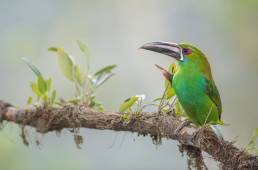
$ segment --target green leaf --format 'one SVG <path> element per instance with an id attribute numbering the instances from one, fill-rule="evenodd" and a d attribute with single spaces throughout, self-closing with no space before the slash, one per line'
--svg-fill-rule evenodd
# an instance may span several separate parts
<path id="1" fill-rule="evenodd" d="M 38 88 L 38 90 L 42 93 L 40 94 L 45 94 L 47 91 L 47 83 L 42 76 L 39 76 L 37 80 Z"/>
<path id="2" fill-rule="evenodd" d="M 50 46 L 49 51 L 52 51 L 57 52 L 58 57 L 58 61 L 60 69 L 65 77 L 70 80 L 72 81 L 74 80 L 73 77 L 74 62 L 71 56 L 64 52 L 65 51 L 61 48 L 51 47 Z"/>
<path id="3" fill-rule="evenodd" d="M 157 97 L 159 98 L 156 98 L 152 101 L 154 102 L 163 100 L 162 99 L 162 97 Z"/>
<path id="4" fill-rule="evenodd" d="M 104 110 L 104 108 L 102 104 L 96 101 L 96 100 L 95 96 L 91 96 L 90 101 L 89 107 L 92 108 L 94 108 L 101 112 L 105 111 Z"/>
<path id="5" fill-rule="evenodd" d="M 76 65 L 74 67 L 73 78 L 74 76 L 74 81 L 76 82 L 81 86 L 84 84 L 85 78 L 86 77 L 79 67 Z"/>
<path id="6" fill-rule="evenodd" d="M 93 108 L 95 106 L 96 102 L 93 100 L 91 100 L 89 106 L 91 108 Z"/>
<path id="7" fill-rule="evenodd" d="M 78 104 L 80 100 L 76 98 L 72 98 L 74 99 L 70 99 L 69 98 L 68 103 L 74 104 Z"/>
<path id="8" fill-rule="evenodd" d="M 185 112 L 181 104 L 180 104 L 178 99 L 176 99 L 175 108 L 175 115 L 178 117 L 183 117 L 187 119 L 189 119 L 189 118 Z"/>
<path id="9" fill-rule="evenodd" d="M 101 69 L 94 74 L 93 82 L 92 80 L 94 86 L 97 87 L 101 86 L 103 84 L 115 74 L 111 73 L 112 71 L 116 66 L 117 65 L 110 65 L 108 66 L 107 66 Z"/>
<path id="10" fill-rule="evenodd" d="M 108 66 L 107 66 L 97 71 L 94 75 L 95 76 L 102 76 L 104 74 L 111 73 L 114 68 L 118 66 L 116 65 L 110 65 Z"/>
<path id="11" fill-rule="evenodd" d="M 91 55 L 91 54 L 90 50 L 88 46 L 82 42 L 78 40 L 77 39 L 77 43 L 80 49 L 85 55 L 88 59 Z"/>
<path id="12" fill-rule="evenodd" d="M 33 64 L 32 63 L 29 59 L 25 58 L 22 58 L 22 59 L 34 73 L 37 77 L 43 76 L 42 75 L 38 68 Z"/>
<path id="13" fill-rule="evenodd" d="M 57 52 L 58 50 L 58 48 L 56 47 L 50 47 L 49 46 L 48 51 Z"/>
<path id="14" fill-rule="evenodd" d="M 110 73 L 112 74 L 107 74 L 103 76 L 102 75 L 99 79 L 97 78 L 94 82 L 95 87 L 98 87 L 102 85 L 109 79 L 116 74 Z"/>
<path id="15" fill-rule="evenodd" d="M 32 104 L 32 100 L 33 100 L 32 96 L 29 96 L 27 100 L 27 104 L 29 105 Z"/>
<path id="16" fill-rule="evenodd" d="M 60 68 L 63 73 L 66 77 L 67 78 L 72 81 L 74 80 L 73 74 L 74 64 L 72 57 L 70 56 L 61 49 L 59 49 L 58 52 L 58 60 Z"/>
<path id="17" fill-rule="evenodd" d="M 56 90 L 53 90 L 51 96 L 51 104 L 54 104 L 56 99 Z"/>
<path id="18" fill-rule="evenodd" d="M 119 112 L 123 112 L 128 110 L 129 109 L 135 104 L 136 104 L 136 102 L 140 99 L 144 100 L 142 99 L 144 98 L 140 95 L 136 95 L 136 96 L 131 97 L 127 99 L 120 105 Z"/>
<path id="19" fill-rule="evenodd" d="M 95 102 L 95 104 L 94 109 L 95 107 L 98 111 L 103 112 L 104 110 L 104 106 L 100 103 Z"/>
<path id="20" fill-rule="evenodd" d="M 38 84 L 37 83 L 33 83 L 32 81 L 31 86 L 31 88 L 35 95 L 38 97 L 42 96 L 42 94 L 39 90 L 38 88 Z"/>
<path id="21" fill-rule="evenodd" d="M 44 94 L 43 97 L 44 104 L 48 103 L 48 100 L 49 98 L 47 94 Z"/>
<path id="22" fill-rule="evenodd" d="M 171 82 L 170 82 L 166 79 L 165 78 L 165 83 L 164 81 L 166 92 L 165 91 L 166 97 L 165 95 L 166 99 L 170 99 L 171 98 L 175 95 L 175 91 L 171 84 Z M 176 63 L 175 65 L 174 63 L 170 65 L 168 70 L 169 70 L 170 73 L 173 74 L 176 72 Z"/>
<path id="23" fill-rule="evenodd" d="M 172 98 L 175 94 L 175 90 L 174 89 L 171 85 L 171 84 L 172 83 L 167 80 L 165 80 L 165 87 L 166 91 L 165 92 L 165 98 L 168 99 Z"/>
<path id="24" fill-rule="evenodd" d="M 47 91 L 51 90 L 52 80 L 50 77 L 49 79 L 45 81 L 47 86 L 46 92 Z"/>
<path id="25" fill-rule="evenodd" d="M 258 154 L 258 148 L 256 144 L 257 143 L 258 135 L 258 128 L 256 128 L 252 135 L 252 136 L 248 144 L 245 149 L 249 152 L 251 153 Z"/>

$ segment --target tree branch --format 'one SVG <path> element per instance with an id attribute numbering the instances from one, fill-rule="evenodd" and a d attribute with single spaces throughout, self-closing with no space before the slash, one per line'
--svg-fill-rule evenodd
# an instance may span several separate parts
<path id="1" fill-rule="evenodd" d="M 223 140 L 219 140 L 211 129 L 207 127 L 198 129 L 192 125 L 187 126 L 181 129 L 179 133 L 176 136 L 176 128 L 183 122 L 170 115 L 144 112 L 139 115 L 133 115 L 129 122 L 121 118 L 122 113 L 114 112 L 99 112 L 81 105 L 65 105 L 61 107 L 49 107 L 45 108 L 41 107 L 32 107 L 23 109 L 19 109 L 4 101 L 0 101 L 0 117 L 2 122 L 3 120 L 13 122 L 21 125 L 32 126 L 40 133 L 46 133 L 52 131 L 59 131 L 65 128 L 81 128 L 104 129 L 108 129 L 116 131 L 124 131 L 135 132 L 141 135 L 149 135 L 154 139 L 159 140 L 162 138 L 168 138 L 178 140 L 181 144 L 191 146 L 207 153 L 212 156 L 215 160 L 220 162 L 223 169 L 258 169 L 258 157 L 247 153 L 234 146 L 233 143 Z"/>

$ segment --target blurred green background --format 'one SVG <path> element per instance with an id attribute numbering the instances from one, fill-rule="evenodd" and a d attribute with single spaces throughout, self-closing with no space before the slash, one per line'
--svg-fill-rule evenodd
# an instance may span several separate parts
<path id="1" fill-rule="evenodd" d="M 175 60 L 155 53 L 138 50 L 138 47 L 147 42 L 159 40 L 177 42 L 190 42 L 200 47 L 208 56 L 212 67 L 213 75 L 220 92 L 223 104 L 223 120 L 230 125 L 222 128 L 222 132 L 226 139 L 232 140 L 237 136 L 237 145 L 241 147 L 246 144 L 253 130 L 257 127 L 258 113 L 258 71 L 258 21 L 258 0 L 234 0 L 229 1 L 219 0 L 215 1 L 209 0 L 190 1 L 182 0 L 89 0 L 43 0 L 0 0 L 0 98 L 22 107 L 26 104 L 27 97 L 32 94 L 28 83 L 36 78 L 21 60 L 21 56 L 30 58 L 42 71 L 46 77 L 52 77 L 59 96 L 68 98 L 74 94 L 73 85 L 63 77 L 57 66 L 56 56 L 47 51 L 48 46 L 60 46 L 73 55 L 78 64 L 84 62 L 82 55 L 76 44 L 76 40 L 81 40 L 90 46 L 92 53 L 92 59 L 91 68 L 97 69 L 107 64 L 115 64 L 119 66 L 116 70 L 117 75 L 100 89 L 97 94 L 98 99 L 102 101 L 107 110 L 117 110 L 121 101 L 130 96 L 137 94 L 146 94 L 148 101 L 161 95 L 163 86 L 163 79 L 160 73 L 153 65 L 156 63 L 166 67 Z M 54 133 L 50 133 L 43 136 L 30 131 L 29 136 L 30 147 L 24 146 L 19 135 L 20 131 L 16 124 L 7 124 L 0 132 L 0 169 L 9 170 L 25 170 L 90 169 L 94 170 L 125 169 L 139 169 L 143 170 L 158 169 L 186 169 L 186 158 L 179 153 L 176 141 L 166 140 L 159 146 L 153 145 L 150 137 L 139 137 L 135 134 L 122 132 L 102 131 L 83 129 L 81 133 L 85 140 L 81 150 L 76 149 L 72 136 L 66 129 L 59 137 Z M 206 155 L 206 160 L 210 165 L 211 169 L 217 169 L 216 164 Z M 40 147 L 35 144 L 36 138 L 41 141 Z"/>

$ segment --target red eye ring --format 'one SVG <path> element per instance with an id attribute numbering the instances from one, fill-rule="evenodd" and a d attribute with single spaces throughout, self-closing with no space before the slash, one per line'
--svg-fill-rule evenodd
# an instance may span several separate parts
<path id="1" fill-rule="evenodd" d="M 186 55 L 190 55 L 192 52 L 192 50 L 188 48 L 183 48 L 182 51 L 183 54 Z"/>

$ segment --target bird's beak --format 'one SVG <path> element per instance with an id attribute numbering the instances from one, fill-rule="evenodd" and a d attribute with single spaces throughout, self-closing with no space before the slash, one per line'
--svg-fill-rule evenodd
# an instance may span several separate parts
<path id="1" fill-rule="evenodd" d="M 149 42 L 151 43 L 147 43 L 140 47 L 140 49 L 143 49 L 152 51 L 157 52 L 162 54 L 167 55 L 181 61 L 183 61 L 183 58 L 182 49 L 179 45 L 175 43 L 163 42 Z"/>

